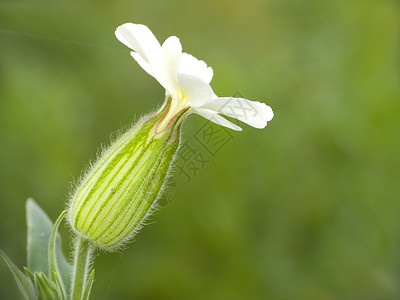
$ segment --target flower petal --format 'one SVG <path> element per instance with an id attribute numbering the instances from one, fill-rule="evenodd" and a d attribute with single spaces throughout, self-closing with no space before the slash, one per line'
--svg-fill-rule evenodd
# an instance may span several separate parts
<path id="1" fill-rule="evenodd" d="M 215 111 L 207 109 L 201 108 L 196 108 L 195 107 L 194 112 L 195 113 L 202 116 L 207 119 L 219 125 L 238 131 L 242 131 L 242 129 L 238 126 L 222 117 L 218 115 Z"/>
<path id="2" fill-rule="evenodd" d="M 161 46 L 155 36 L 147 26 L 139 24 L 126 23 L 120 26 L 116 29 L 115 34 L 118 40 L 130 48 L 138 53 L 145 61 L 149 62 L 152 57 L 156 56 Z"/>
<path id="3" fill-rule="evenodd" d="M 131 51 L 130 53 L 131 55 L 142 68 L 144 70 L 150 75 L 154 77 L 153 73 L 152 72 L 151 68 L 148 62 L 141 57 L 137 52 Z"/>
<path id="4" fill-rule="evenodd" d="M 200 107 L 206 103 L 210 102 L 214 94 L 212 89 L 209 84 L 197 77 L 190 75 L 178 73 L 178 78 L 179 84 L 181 88 L 182 94 L 186 97 L 188 101 L 187 105 L 193 107 Z"/>
<path id="5" fill-rule="evenodd" d="M 171 36 L 166 39 L 161 48 L 161 54 L 158 61 L 152 61 L 151 65 L 153 72 L 158 80 L 163 86 L 172 95 L 180 92 L 177 75 L 181 56 L 182 52 L 182 48 L 181 44 L 179 40 L 176 36 Z"/>
<path id="6" fill-rule="evenodd" d="M 211 82 L 213 75 L 213 70 L 212 68 L 207 66 L 207 65 L 204 61 L 200 60 L 199 60 L 193 56 L 187 53 L 182 53 L 181 59 L 179 67 L 179 73 L 181 73 L 191 75 L 199 78 L 209 84 Z"/>
<path id="7" fill-rule="evenodd" d="M 206 108 L 225 115 L 231 117 L 235 118 L 253 127 L 261 129 L 265 127 L 269 121 L 273 118 L 273 112 L 271 108 L 264 103 L 262 103 L 255 101 L 251 101 L 243 98 L 223 97 L 219 97 L 202 106 L 202 108 Z"/>

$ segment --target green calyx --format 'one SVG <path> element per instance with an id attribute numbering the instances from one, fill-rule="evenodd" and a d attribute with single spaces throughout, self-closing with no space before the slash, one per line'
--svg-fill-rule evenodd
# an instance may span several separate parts
<path id="1" fill-rule="evenodd" d="M 156 200 L 161 190 L 179 145 L 180 127 L 187 114 L 188 109 L 184 109 L 171 116 L 169 112 L 171 105 L 171 99 L 167 99 L 166 104 L 158 113 L 145 117 L 124 134 L 105 151 L 81 182 L 70 204 L 69 220 L 72 227 L 78 234 L 91 241 L 99 247 L 110 251 L 118 248 L 131 239 L 134 234 L 139 230 L 142 223 L 155 206 Z"/>

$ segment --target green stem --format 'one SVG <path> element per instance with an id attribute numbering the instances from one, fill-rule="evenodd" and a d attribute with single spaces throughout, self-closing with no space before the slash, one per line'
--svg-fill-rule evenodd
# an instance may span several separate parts
<path id="1" fill-rule="evenodd" d="M 74 260 L 72 284 L 71 300 L 82 300 L 87 283 L 88 276 L 90 272 L 93 253 L 93 248 L 88 241 L 81 237 L 77 237 L 74 246 Z"/>

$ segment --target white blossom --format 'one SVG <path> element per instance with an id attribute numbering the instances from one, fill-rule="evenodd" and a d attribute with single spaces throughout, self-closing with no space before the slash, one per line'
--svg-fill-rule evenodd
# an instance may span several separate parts
<path id="1" fill-rule="evenodd" d="M 264 128 L 273 117 L 272 109 L 264 103 L 248 100 L 243 98 L 225 97 L 218 97 L 213 91 L 210 85 L 213 75 L 213 70 L 203 61 L 197 59 L 192 55 L 182 52 L 182 46 L 179 39 L 175 36 L 170 36 L 161 45 L 147 26 L 139 24 L 126 23 L 118 27 L 115 33 L 118 40 L 133 50 L 130 54 L 144 70 L 158 81 L 166 90 L 166 95 L 172 98 L 170 116 L 171 118 L 182 109 L 189 107 L 189 113 L 194 113 L 202 116 L 217 124 L 236 130 L 241 131 L 240 127 L 224 118 L 220 114 L 237 119 L 256 128 Z"/>

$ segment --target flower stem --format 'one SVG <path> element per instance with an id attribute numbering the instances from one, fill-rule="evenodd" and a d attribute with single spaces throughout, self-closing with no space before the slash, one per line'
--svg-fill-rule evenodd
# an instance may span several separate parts
<path id="1" fill-rule="evenodd" d="M 75 241 L 74 246 L 74 261 L 73 272 L 72 285 L 71 300 L 82 300 L 83 298 L 87 283 L 89 273 L 90 273 L 91 266 L 93 254 L 93 247 L 88 241 L 83 238 L 78 236 Z"/>

